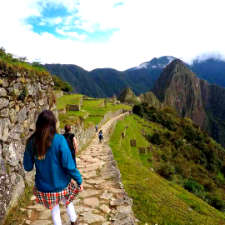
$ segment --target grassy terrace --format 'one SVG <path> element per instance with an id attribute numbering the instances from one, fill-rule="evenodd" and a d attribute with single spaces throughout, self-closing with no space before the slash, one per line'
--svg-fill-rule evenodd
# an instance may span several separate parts
<path id="1" fill-rule="evenodd" d="M 12 54 L 8 53 L 7 54 L 3 48 L 0 48 L 0 69 L 6 72 L 10 75 L 11 75 L 17 72 L 25 72 L 32 76 L 36 75 L 37 76 L 50 76 L 50 74 L 38 63 L 31 63 L 33 64 L 27 63 L 25 58 L 15 58 Z"/>
<path id="2" fill-rule="evenodd" d="M 194 195 L 185 190 L 181 187 L 172 182 L 168 181 L 155 173 L 149 168 L 154 167 L 151 153 L 139 155 L 138 148 L 149 146 L 149 144 L 141 134 L 144 130 L 153 133 L 155 129 L 164 129 L 156 124 L 145 121 L 139 117 L 132 115 L 125 118 L 125 120 L 118 122 L 110 140 L 110 145 L 113 151 L 114 157 L 118 164 L 121 173 L 124 186 L 128 194 L 133 200 L 133 209 L 136 216 L 140 221 L 140 224 L 144 224 L 175 225 L 225 225 L 225 214 L 212 207 Z M 136 147 L 130 147 L 130 139 L 136 139 L 137 145 Z M 120 133 L 126 132 L 125 138 L 123 140 Z M 157 151 L 157 148 L 153 146 L 153 151 Z"/>
<path id="3" fill-rule="evenodd" d="M 105 104 L 103 99 L 88 98 L 88 100 L 84 99 L 82 104 L 81 111 L 69 111 L 65 113 L 59 113 L 60 127 L 63 128 L 66 123 L 72 124 L 76 124 L 80 122 L 82 120 L 84 120 L 85 126 L 86 127 L 97 124 L 101 121 L 106 113 L 110 111 L 114 112 L 120 109 L 124 109 L 128 110 L 132 109 L 128 106 L 123 104 L 118 104 L 114 105 L 113 103 L 108 102 Z M 65 95 L 57 99 L 57 109 L 60 111 L 64 109 L 65 109 L 67 104 L 79 104 L 80 100 L 84 97 L 82 95 L 78 94 L 74 94 L 72 95 Z"/>

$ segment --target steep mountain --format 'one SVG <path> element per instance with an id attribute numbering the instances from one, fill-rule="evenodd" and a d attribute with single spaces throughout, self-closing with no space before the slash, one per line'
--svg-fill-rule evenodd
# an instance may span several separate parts
<path id="1" fill-rule="evenodd" d="M 225 144 L 225 125 L 223 121 L 225 114 L 225 89 L 208 83 L 207 81 L 201 80 L 180 60 L 175 60 L 165 68 L 160 76 L 153 89 L 153 91 L 160 101 L 167 105 L 174 107 L 179 114 L 184 117 L 189 117 L 198 125 L 202 128 L 208 131 L 212 137 L 224 146 Z"/>

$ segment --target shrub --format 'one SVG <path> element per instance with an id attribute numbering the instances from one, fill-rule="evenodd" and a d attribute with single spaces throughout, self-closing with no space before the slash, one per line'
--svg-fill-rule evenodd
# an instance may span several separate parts
<path id="1" fill-rule="evenodd" d="M 152 137 L 151 136 L 150 141 L 154 144 L 159 145 L 163 143 L 162 139 L 159 133 L 154 133 Z"/>
<path id="2" fill-rule="evenodd" d="M 175 173 L 175 168 L 171 165 L 168 163 L 164 164 L 156 171 L 160 174 L 160 175 L 167 179 L 171 179 L 172 175 L 176 174 Z"/>
<path id="3" fill-rule="evenodd" d="M 225 201 L 220 198 L 221 197 L 216 194 L 208 194 L 206 197 L 206 199 L 210 205 L 211 205 L 217 209 L 221 211 L 225 212 Z"/>
<path id="4" fill-rule="evenodd" d="M 203 195 L 204 189 L 204 187 L 196 181 L 192 179 L 188 179 L 184 184 L 184 188 L 189 191 L 200 197 L 204 196 Z"/>

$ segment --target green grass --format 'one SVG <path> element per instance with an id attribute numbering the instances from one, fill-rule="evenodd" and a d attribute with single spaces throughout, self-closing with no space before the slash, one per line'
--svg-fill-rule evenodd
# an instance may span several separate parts
<path id="1" fill-rule="evenodd" d="M 146 130 L 150 133 L 154 131 L 154 129 L 162 129 L 157 124 L 149 123 L 134 115 L 126 117 L 123 121 L 118 122 L 110 140 L 110 145 L 113 151 L 114 157 L 118 164 L 121 173 L 124 186 L 128 194 L 133 200 L 133 209 L 136 216 L 140 221 L 140 224 L 148 223 L 148 224 L 171 225 L 225 225 L 225 214 L 215 209 L 202 200 L 182 188 L 178 185 L 163 178 L 156 173 L 151 171 L 152 164 L 147 160 L 152 157 L 151 153 L 144 155 L 140 155 L 138 152 L 138 148 L 148 146 L 149 144 L 141 134 Z M 136 139 L 137 145 L 136 147 L 130 147 L 130 139 Z M 120 134 L 126 130 L 126 135 L 123 140 Z M 153 151 L 157 151 L 157 147 L 153 146 Z"/>
<path id="2" fill-rule="evenodd" d="M 81 111 L 69 111 L 64 114 L 62 113 L 59 114 L 60 125 L 61 129 L 67 123 L 71 124 L 75 124 L 80 123 L 83 119 L 85 126 L 85 127 L 89 127 L 90 125 L 94 125 L 99 123 L 103 118 L 106 113 L 110 111 L 114 112 L 120 109 L 125 109 L 130 111 L 131 107 L 126 105 L 121 104 L 115 105 L 109 102 L 108 101 L 105 107 L 104 100 L 105 99 L 100 99 L 88 98 L 91 100 L 86 100 L 84 99 L 81 107 Z M 80 100 L 83 96 L 79 94 L 74 94 L 72 95 L 65 95 L 57 99 L 57 109 L 60 110 L 65 109 L 67 104 L 79 104 Z"/>
<path id="3" fill-rule="evenodd" d="M 33 63 L 31 64 L 27 62 L 25 58 L 17 58 L 12 55 L 13 54 L 8 53 L 2 48 L 0 48 L 0 68 L 11 76 L 16 75 L 14 74 L 18 72 L 20 73 L 27 72 L 31 77 L 36 76 L 50 76 L 50 75 L 43 66 L 42 66 L 38 63 Z"/>

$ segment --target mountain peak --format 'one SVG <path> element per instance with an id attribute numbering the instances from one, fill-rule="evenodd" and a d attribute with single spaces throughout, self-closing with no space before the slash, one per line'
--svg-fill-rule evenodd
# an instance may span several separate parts
<path id="1" fill-rule="evenodd" d="M 156 58 L 156 57 L 151 60 L 147 62 L 145 62 L 136 67 L 129 69 L 131 70 L 148 69 L 148 70 L 155 69 L 162 69 L 164 68 L 174 60 L 176 59 L 175 57 L 171 56 L 161 56 L 163 57 Z"/>
<path id="2" fill-rule="evenodd" d="M 158 98 L 159 98 L 161 102 L 165 103 L 165 105 L 169 105 L 174 107 L 181 116 L 192 118 L 195 122 L 198 121 L 198 124 L 202 127 L 204 124 L 204 120 L 206 117 L 201 97 L 200 81 L 190 69 L 180 60 L 176 59 L 165 68 L 161 74 L 153 89 L 153 91 Z"/>

